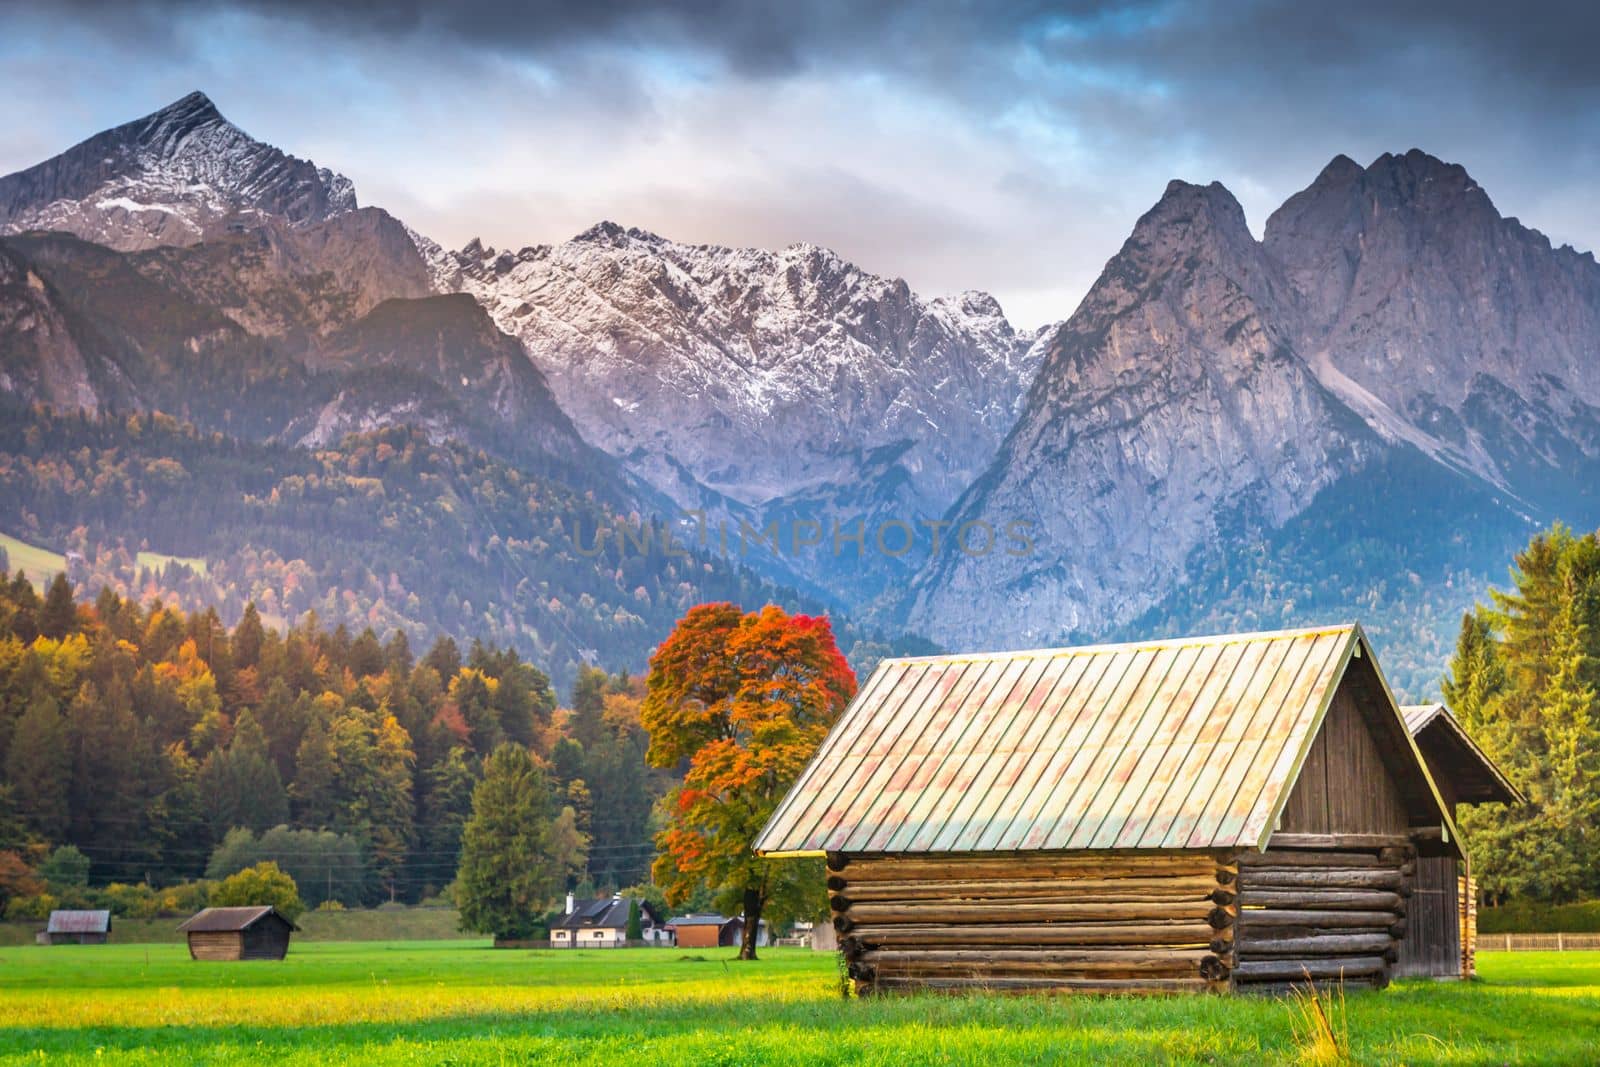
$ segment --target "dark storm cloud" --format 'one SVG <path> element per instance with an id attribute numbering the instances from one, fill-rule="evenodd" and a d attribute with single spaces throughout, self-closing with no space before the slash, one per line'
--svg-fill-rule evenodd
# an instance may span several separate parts
<path id="1" fill-rule="evenodd" d="M 351 174 L 369 202 L 383 203 L 447 244 L 478 234 L 499 245 L 560 239 L 606 216 L 686 240 L 757 244 L 824 241 L 868 268 L 934 291 L 989 287 L 1026 323 L 1064 316 L 1170 177 L 1223 182 L 1242 200 L 1253 227 L 1339 152 L 1364 162 L 1416 146 L 1465 165 L 1505 211 L 1582 248 L 1600 245 L 1593 176 L 1600 167 L 1600 3 L 1346 2 L 1336 4 L 1150 0 L 1127 3 L 742 3 L 729 0 L 403 3 L 236 0 L 223 6 L 190 0 L 42 1 L 0 7 L 0 90 L 13 100 L 49 92 L 49 107 L 21 109 L 0 133 L 0 170 L 28 164 L 84 135 L 201 87 L 249 131 Z"/>
<path id="2" fill-rule="evenodd" d="M 1406 60 L 1430 49 L 1461 49 L 1490 71 L 1516 75 L 1534 85 L 1560 90 L 1593 90 L 1600 82 L 1594 47 L 1600 35 L 1600 4 L 1578 0 L 1523 4 L 1469 0 L 1423 0 L 1407 3 L 1361 0 L 1336 4 L 1152 0 L 1060 3 L 742 2 L 735 0 L 597 0 L 575 3 L 463 0 L 455 3 L 300 0 L 239 0 L 220 4 L 196 0 L 69 0 L 35 7 L 116 21 L 234 8 L 272 17 L 292 18 L 357 36 L 387 37 L 430 34 L 484 49 L 542 54 L 579 43 L 688 49 L 721 59 L 739 72 L 781 75 L 803 66 L 850 63 L 938 78 L 955 73 L 946 65 L 964 55 L 980 61 L 991 49 L 1042 41 L 1064 30 L 1065 52 L 1084 59 L 1128 63 L 1150 72 L 1223 79 L 1272 75 L 1296 82 L 1328 69 L 1356 69 L 1383 58 Z"/>

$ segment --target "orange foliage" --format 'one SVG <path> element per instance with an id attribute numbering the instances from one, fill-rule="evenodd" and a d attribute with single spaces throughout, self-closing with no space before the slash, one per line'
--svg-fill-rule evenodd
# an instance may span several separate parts
<path id="1" fill-rule="evenodd" d="M 766 896 L 768 871 L 749 849 L 752 841 L 822 741 L 856 690 L 855 676 L 837 647 L 827 618 L 788 614 L 773 604 L 749 614 L 730 603 L 699 605 L 688 612 L 653 657 L 639 720 L 650 735 L 649 763 L 665 768 L 688 761 L 686 777 L 671 806 L 673 824 L 657 837 L 660 853 L 654 867 L 655 879 L 673 903 L 683 900 L 698 886 L 749 888 Z"/>

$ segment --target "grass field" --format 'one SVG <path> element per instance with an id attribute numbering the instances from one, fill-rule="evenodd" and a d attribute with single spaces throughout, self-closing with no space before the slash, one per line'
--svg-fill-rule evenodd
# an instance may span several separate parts
<path id="1" fill-rule="evenodd" d="M 197 964 L 178 945 L 24 948 L 0 950 L 0 1063 L 95 1063 L 488 1064 L 540 1062 L 594 1064 L 857 1064 L 1039 1062 L 1278 1064 L 1296 1060 L 1287 1004 L 1266 998 L 911 997 L 841 1001 L 834 957 L 798 949 L 771 950 L 756 964 L 733 961 L 727 951 L 662 949 L 563 953 L 495 951 L 482 942 L 384 943 L 297 943 L 284 963 Z M 1483 955 L 1481 980 L 1471 983 L 1399 982 L 1383 993 L 1351 993 L 1347 1007 L 1356 1063 L 1591 1064 L 1600 1056 L 1600 953 Z"/>
<path id="2" fill-rule="evenodd" d="M 297 943 L 308 941 L 357 941 L 463 939 L 469 936 L 460 933 L 458 914 L 455 909 L 410 907 L 307 912 L 297 920 L 302 932 L 296 935 Z M 151 919 L 117 918 L 113 921 L 111 940 L 113 944 L 182 943 L 184 936 L 176 929 L 187 915 Z M 0 922 L 0 947 L 33 945 L 36 934 L 44 925 L 42 920 Z"/>
<path id="3" fill-rule="evenodd" d="M 56 574 L 66 570 L 65 556 L 25 542 L 0 532 L 0 547 L 5 548 L 9 561 L 9 570 L 13 573 L 20 569 L 34 585 L 43 586 Z"/>
<path id="4" fill-rule="evenodd" d="M 0 545 L 8 553 L 10 573 L 21 569 L 35 585 L 44 586 L 57 574 L 66 569 L 66 561 L 63 555 L 26 542 L 0 532 Z M 195 557 L 182 557 L 147 551 L 141 551 L 136 554 L 136 566 L 157 571 L 174 562 L 186 565 L 202 576 L 208 574 L 206 560 Z"/>

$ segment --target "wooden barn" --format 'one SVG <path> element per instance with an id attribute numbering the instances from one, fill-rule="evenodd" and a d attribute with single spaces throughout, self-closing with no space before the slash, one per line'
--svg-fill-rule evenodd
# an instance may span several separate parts
<path id="1" fill-rule="evenodd" d="M 177 928 L 186 933 L 191 959 L 210 961 L 281 960 L 287 954 L 291 933 L 300 929 L 269 905 L 237 907 L 213 907 L 204 909 Z"/>
<path id="2" fill-rule="evenodd" d="M 1383 987 L 1394 973 L 1420 857 L 1462 858 L 1455 828 L 1359 626 L 1051 650 L 886 660 L 867 681 L 754 844 L 762 854 L 826 856 L 833 922 L 858 992 L 965 987 L 1107 991 L 1217 991 L 1274 988 L 1305 976 Z"/>
<path id="3" fill-rule="evenodd" d="M 46 928 L 37 939 L 38 943 L 50 945 L 73 944 L 103 944 L 107 942 L 111 931 L 112 919 L 110 910 L 55 910 L 50 913 Z"/>
<path id="4" fill-rule="evenodd" d="M 1448 855 L 1420 857 L 1407 917 L 1407 933 L 1401 944 L 1396 973 L 1402 976 L 1470 977 L 1475 974 L 1476 919 L 1476 889 L 1469 862 L 1460 862 Z M 1405 721 L 1453 819 L 1459 804 L 1478 803 L 1524 804 L 1526 798 L 1471 738 L 1465 729 L 1443 703 L 1403 707 Z"/>

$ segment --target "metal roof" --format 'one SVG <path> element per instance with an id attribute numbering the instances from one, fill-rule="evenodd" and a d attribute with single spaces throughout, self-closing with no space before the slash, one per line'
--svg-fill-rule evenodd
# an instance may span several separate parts
<path id="1" fill-rule="evenodd" d="M 753 847 L 763 854 L 839 852 L 997 852 L 1043 850 L 1175 850 L 1264 846 L 1348 663 L 1367 644 L 1358 625 L 1035 651 L 896 659 L 881 662 L 768 823 Z"/>
<path id="2" fill-rule="evenodd" d="M 1509 780 L 1494 761 L 1481 749 L 1449 708 L 1441 703 L 1403 706 L 1402 713 L 1407 727 L 1414 738 L 1420 738 L 1423 730 L 1436 723 L 1453 738 L 1475 766 L 1471 766 L 1472 776 L 1483 778 L 1482 788 L 1472 788 L 1474 783 L 1467 782 L 1457 783 L 1457 795 L 1462 801 L 1475 802 L 1527 803 L 1527 796 Z"/>
<path id="3" fill-rule="evenodd" d="M 111 912 L 107 910 L 54 910 L 48 917 L 47 932 L 52 934 L 61 933 L 108 933 L 111 923 Z"/>
<path id="4" fill-rule="evenodd" d="M 285 918 L 271 905 L 255 906 L 213 907 L 202 910 L 178 927 L 179 932 L 233 932 L 246 930 L 267 916 L 274 915 L 286 922 L 293 930 L 299 930 L 297 926 Z"/>

